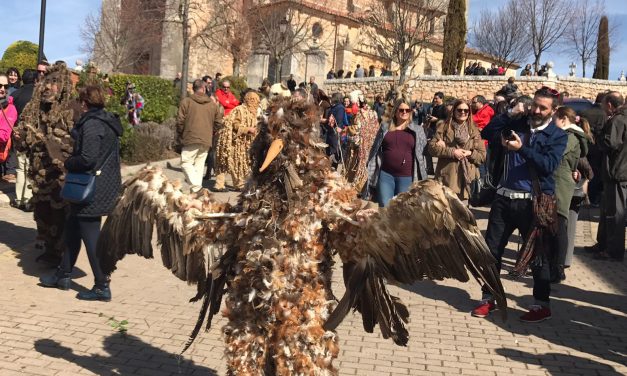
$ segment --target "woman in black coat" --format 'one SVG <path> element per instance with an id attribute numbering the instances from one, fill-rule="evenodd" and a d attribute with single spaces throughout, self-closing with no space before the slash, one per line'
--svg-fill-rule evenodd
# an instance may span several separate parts
<path id="1" fill-rule="evenodd" d="M 43 286 L 68 290 L 71 283 L 71 273 L 81 248 L 81 239 L 84 243 L 95 280 L 95 285 L 90 291 L 78 293 L 78 299 L 110 301 L 111 295 L 108 279 L 101 270 L 96 254 L 96 247 L 99 236 L 102 216 L 108 215 L 115 205 L 121 186 L 121 180 L 118 139 L 123 131 L 119 118 L 104 110 L 105 98 L 103 89 L 98 86 L 87 86 L 79 93 L 79 100 L 86 111 L 74 126 L 72 133 L 74 140 L 74 149 L 72 155 L 64 162 L 68 172 L 77 173 L 94 173 L 96 177 L 94 198 L 89 204 L 71 204 L 65 228 L 66 250 L 55 275 L 39 279 Z"/>

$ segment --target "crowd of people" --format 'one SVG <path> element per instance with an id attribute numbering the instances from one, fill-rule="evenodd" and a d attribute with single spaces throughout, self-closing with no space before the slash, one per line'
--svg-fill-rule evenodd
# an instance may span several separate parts
<path id="1" fill-rule="evenodd" d="M 572 264 L 575 230 L 579 210 L 590 197 L 598 197 L 602 188 L 603 194 L 601 228 L 596 246 L 587 248 L 597 259 L 624 260 L 624 214 L 627 173 L 622 136 L 626 127 L 623 96 L 616 92 L 601 93 L 592 109 L 578 113 L 562 104 L 568 95 L 543 86 L 531 96 L 521 95 L 513 77 L 489 100 L 480 94 L 468 100 L 447 97 L 441 92 L 435 93 L 431 103 L 411 102 L 391 89 L 387 96 L 377 95 L 371 107 L 360 92 L 326 94 L 323 89 L 279 84 L 278 92 L 266 84 L 258 90 L 246 89 L 239 100 L 229 95 L 229 82 L 224 80 L 215 96 L 206 92 L 201 79 L 194 83 L 195 95 L 212 97 L 210 106 L 222 107 L 224 116 L 212 118 L 214 128 L 225 129 L 221 123 L 229 123 L 227 134 L 217 131 L 217 144 L 222 138 L 228 140 L 227 148 L 217 146 L 215 150 L 235 150 L 240 143 L 245 149 L 256 132 L 254 119 L 264 111 L 263 103 L 267 95 L 292 95 L 295 100 L 306 100 L 319 106 L 321 136 L 333 166 L 353 184 L 363 199 L 375 201 L 382 207 L 417 180 L 433 178 L 452 189 L 466 205 L 490 205 L 486 241 L 500 268 L 504 249 L 514 231 L 519 231 L 524 244 L 512 276 L 524 275 L 530 269 L 534 280 L 533 289 L 534 302 L 521 321 L 538 322 L 551 318 L 550 299 L 551 284 L 563 281 L 566 277 L 565 270 Z M 237 172 L 231 167 L 235 152 L 214 160 L 214 170 L 233 175 L 234 190 L 239 190 L 248 171 Z M 490 294 L 485 290 L 483 300 L 472 312 L 472 316 L 485 317 L 496 308 Z M 536 252 L 533 261 L 528 257 L 534 244 L 540 244 L 542 249 Z M 195 171 L 186 174 L 198 176 L 202 174 L 202 163 L 198 160 Z M 247 108 L 235 117 L 231 111 L 241 107 Z M 216 190 L 224 190 L 224 180 L 222 176 Z M 488 202 L 480 202 L 483 194 L 488 194 Z M 244 152 L 238 158 L 249 158 Z"/>
<path id="2" fill-rule="evenodd" d="M 534 304 L 521 320 L 536 323 L 551 318 L 550 299 L 551 283 L 559 283 L 566 278 L 565 270 L 571 265 L 578 211 L 588 200 L 601 205 L 601 218 L 597 244 L 586 249 L 598 259 L 624 261 L 625 198 L 627 194 L 627 153 L 623 139 L 627 129 L 627 113 L 623 96 L 617 92 L 600 93 L 591 109 L 578 113 L 561 103 L 567 95 L 542 86 L 531 96 L 521 94 L 512 77 L 490 100 L 480 94 L 468 99 L 447 97 L 443 92 L 435 92 L 430 104 L 409 100 L 404 93 L 391 90 L 369 104 L 361 91 L 327 94 L 311 77 L 306 84 L 296 86 L 293 76 L 285 82 L 272 85 L 266 79 L 258 89 L 246 88 L 236 98 L 229 81 L 217 73 L 214 78 L 207 75 L 192 82 L 192 93 L 181 100 L 176 125 L 182 146 L 181 164 L 192 193 L 202 189 L 203 180 L 215 175 L 214 191 L 242 190 L 252 164 L 248 150 L 259 130 L 259 121 L 274 96 L 291 96 L 293 101 L 308 101 L 318 107 L 320 136 L 332 165 L 353 185 L 363 199 L 372 200 L 384 208 L 395 195 L 407 191 L 412 182 L 433 178 L 450 188 L 466 206 L 491 206 L 485 238 L 500 270 L 502 255 L 512 233 L 518 230 L 524 243 L 515 267 L 510 272 L 514 277 L 532 271 Z M 66 82 L 67 71 L 62 61 L 50 66 L 43 62 L 35 70 L 15 71 L 0 76 L 0 99 L 3 115 L 0 119 L 0 143 L 6 145 L 13 138 L 22 176 L 18 173 L 14 206 L 34 211 L 40 235 L 45 245 L 44 260 L 58 267 L 54 275 L 41 278 L 42 285 L 69 289 L 70 275 L 83 239 L 95 277 L 95 287 L 79 297 L 86 299 L 110 300 L 111 296 L 107 279 L 99 270 L 94 256 L 102 216 L 109 214 L 120 188 L 118 138 L 122 131 L 118 120 L 104 110 L 105 92 L 98 86 L 88 86 L 80 90 L 77 100 L 71 101 Z M 104 173 L 95 190 L 95 201 L 77 203 L 64 201 L 60 182 L 64 173 L 83 173 L 96 171 Z M 36 135 L 39 127 L 71 133 L 73 144 L 70 148 L 51 137 Z M 487 289 L 480 304 L 472 312 L 472 316 L 487 317 L 496 307 Z M 53 116 L 40 116 L 47 111 L 66 114 L 63 109 L 71 109 L 71 119 L 62 121 Z M 45 180 L 35 174 L 42 168 L 48 172 Z M 59 215 L 66 219 L 64 227 L 58 224 Z M 55 232 L 51 233 L 48 228 L 55 219 Z M 232 183 L 227 189 L 226 175 L 230 175 Z M 129 84 L 127 92 L 132 98 L 134 89 Z M 367 75 L 360 66 L 355 74 Z M 49 157 L 41 158 L 42 149 Z"/>

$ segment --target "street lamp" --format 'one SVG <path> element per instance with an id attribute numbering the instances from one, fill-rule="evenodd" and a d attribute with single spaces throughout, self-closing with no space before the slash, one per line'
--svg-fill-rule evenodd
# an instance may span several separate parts
<path id="1" fill-rule="evenodd" d="M 41 3 L 40 24 L 39 37 L 38 55 L 38 59 L 37 63 L 41 62 L 43 60 L 44 54 L 44 42 L 45 26 L 46 4 L 46 0 L 42 0 Z"/>
<path id="2" fill-rule="evenodd" d="M 276 60 L 275 67 L 275 79 L 276 83 L 281 82 L 283 50 L 285 42 L 285 36 L 289 22 L 286 18 L 282 18 L 279 23 L 280 41 L 280 45 L 275 47 L 275 52 L 278 46 L 279 52 L 274 55 Z"/>
<path id="3" fill-rule="evenodd" d="M 285 34 L 285 33 L 287 29 L 288 23 L 287 19 L 283 18 L 279 23 L 279 30 L 282 35 Z"/>

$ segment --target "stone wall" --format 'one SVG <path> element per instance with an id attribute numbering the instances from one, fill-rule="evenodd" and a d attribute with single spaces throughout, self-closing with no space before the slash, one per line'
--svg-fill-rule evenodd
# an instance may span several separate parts
<path id="1" fill-rule="evenodd" d="M 507 83 L 507 76 L 420 76 L 410 80 L 406 84 L 412 99 L 426 102 L 431 100 L 435 92 L 442 91 L 448 96 L 465 99 L 470 99 L 476 95 L 482 95 L 489 99 L 493 98 L 494 93 Z M 594 100 L 598 92 L 610 90 L 618 91 L 627 97 L 627 82 L 601 80 L 581 78 L 561 77 L 551 79 L 544 77 L 516 77 L 516 83 L 520 91 L 524 94 L 532 95 L 539 86 L 548 86 L 561 92 L 566 91 L 570 93 L 570 97 L 577 98 L 586 98 Z M 369 101 L 373 101 L 376 95 L 385 95 L 389 90 L 397 85 L 397 77 L 375 77 L 371 78 L 328 80 L 323 81 L 323 88 L 328 95 L 337 92 L 347 94 L 354 90 L 360 89 Z"/>

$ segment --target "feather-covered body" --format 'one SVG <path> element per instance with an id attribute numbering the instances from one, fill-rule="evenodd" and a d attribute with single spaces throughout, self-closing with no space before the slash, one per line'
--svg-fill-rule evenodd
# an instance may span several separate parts
<path id="1" fill-rule="evenodd" d="M 152 249 L 146 240 L 156 222 L 164 265 L 180 278 L 198 285 L 198 294 L 192 300 L 203 299 L 198 321 L 184 350 L 188 348 L 206 321 L 208 329 L 214 315 L 220 311 L 222 296 L 226 295 L 223 315 L 229 319 L 223 330 L 229 375 L 337 375 L 332 361 L 338 356 L 338 340 L 334 330 L 352 307 L 363 315 L 365 331 L 371 332 L 378 323 L 383 336 L 403 346 L 409 341 L 405 325 L 409 314 L 405 306 L 387 291 L 386 279 L 410 284 L 423 278 L 438 279 L 450 277 L 465 281 L 469 279 L 465 268 L 494 291 L 500 306 L 504 307 L 504 294 L 491 256 L 470 213 L 452 192 L 437 182 L 415 182 L 410 191 L 392 200 L 388 208 L 374 210 L 357 198 L 355 189 L 333 170 L 318 137 L 318 113 L 305 103 L 280 99 L 271 102 L 268 125 L 263 124 L 251 148 L 252 171 L 235 207 L 217 203 L 207 194 L 185 196 L 177 186 L 163 178 L 159 170 L 148 168 L 126 184 L 118 206 L 103 228 L 102 241 L 102 257 L 105 273 L 115 270 L 115 262 L 131 252 L 152 258 Z M 343 262 L 346 293 L 338 305 L 334 300 L 330 285 L 334 251 L 338 252 Z"/>

